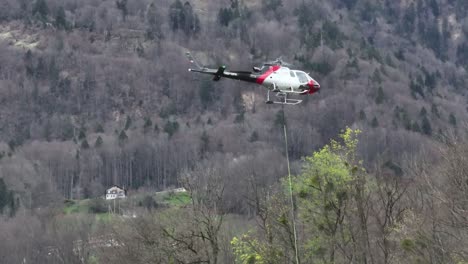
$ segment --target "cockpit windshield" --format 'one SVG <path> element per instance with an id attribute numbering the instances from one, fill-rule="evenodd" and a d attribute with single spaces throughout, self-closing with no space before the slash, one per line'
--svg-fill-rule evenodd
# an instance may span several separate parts
<path id="1" fill-rule="evenodd" d="M 308 83 L 308 79 L 307 75 L 303 72 L 299 71 L 297 71 L 295 72 L 298 79 L 301 84 L 304 83 Z"/>

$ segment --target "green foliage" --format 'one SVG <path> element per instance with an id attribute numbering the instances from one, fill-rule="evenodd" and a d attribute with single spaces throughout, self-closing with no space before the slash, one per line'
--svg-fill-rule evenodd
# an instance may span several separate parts
<path id="1" fill-rule="evenodd" d="M 102 198 L 94 198 L 96 199 L 91 199 L 89 202 L 89 212 L 92 213 L 97 214 L 102 213 L 106 213 L 108 209 L 105 200 Z"/>
<path id="2" fill-rule="evenodd" d="M 260 243 L 256 239 L 252 238 L 249 233 L 244 235 L 239 238 L 234 236 L 231 241 L 231 245 L 234 251 L 234 255 L 236 256 L 236 263 L 241 264 L 266 264 L 261 254 L 261 252 L 256 249 L 260 247 Z"/>
<path id="3" fill-rule="evenodd" d="M 335 238 L 340 230 L 346 234 L 346 226 L 343 226 L 344 208 L 348 206 L 355 191 L 352 186 L 352 182 L 361 174 L 363 173 L 362 162 L 357 159 L 356 152 L 358 141 L 359 130 L 353 130 L 348 128 L 340 135 L 341 143 L 335 140 L 318 151 L 313 153 L 312 157 L 306 157 L 302 174 L 296 177 L 294 185 L 294 189 L 297 196 L 299 214 L 302 220 L 308 223 L 308 231 L 314 234 L 308 243 L 308 248 L 318 259 L 326 256 L 330 249 L 334 248 Z"/>
<path id="4" fill-rule="evenodd" d="M 401 242 L 401 247 L 404 249 L 402 250 L 409 251 L 413 251 L 416 247 L 414 241 L 412 239 L 406 238 L 408 239 L 403 239 Z"/>
<path id="5" fill-rule="evenodd" d="M 162 196 L 163 201 L 170 206 L 181 207 L 181 206 L 185 206 L 191 203 L 192 199 L 189 194 L 190 193 L 184 192 L 170 192 Z"/>

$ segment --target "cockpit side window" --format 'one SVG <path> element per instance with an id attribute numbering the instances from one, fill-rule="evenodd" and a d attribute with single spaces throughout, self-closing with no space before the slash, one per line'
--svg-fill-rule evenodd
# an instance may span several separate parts
<path id="1" fill-rule="evenodd" d="M 295 77 L 296 77 L 294 72 L 292 71 L 290 71 L 290 76 L 294 78 Z"/>
<path id="2" fill-rule="evenodd" d="M 308 79 L 306 74 L 304 72 L 296 71 L 296 74 L 298 78 L 300 83 L 308 83 Z"/>

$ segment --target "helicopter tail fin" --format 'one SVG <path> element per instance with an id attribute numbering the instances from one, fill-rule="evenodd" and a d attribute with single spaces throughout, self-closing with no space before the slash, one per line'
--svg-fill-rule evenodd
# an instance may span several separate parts
<path id="1" fill-rule="evenodd" d="M 197 69 L 201 70 L 205 68 L 206 67 L 201 67 L 200 64 L 199 65 L 197 61 L 195 61 L 195 60 L 191 54 L 190 52 L 186 52 L 186 57 L 189 59 L 190 63 L 194 65 Z"/>

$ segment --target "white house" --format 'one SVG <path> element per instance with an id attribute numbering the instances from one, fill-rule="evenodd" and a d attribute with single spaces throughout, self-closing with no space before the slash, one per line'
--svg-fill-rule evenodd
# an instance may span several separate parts
<path id="1" fill-rule="evenodd" d="M 111 200 L 121 198 L 126 198 L 126 190 L 116 185 L 115 185 L 110 188 L 106 190 L 106 194 L 105 196 L 106 200 Z"/>

